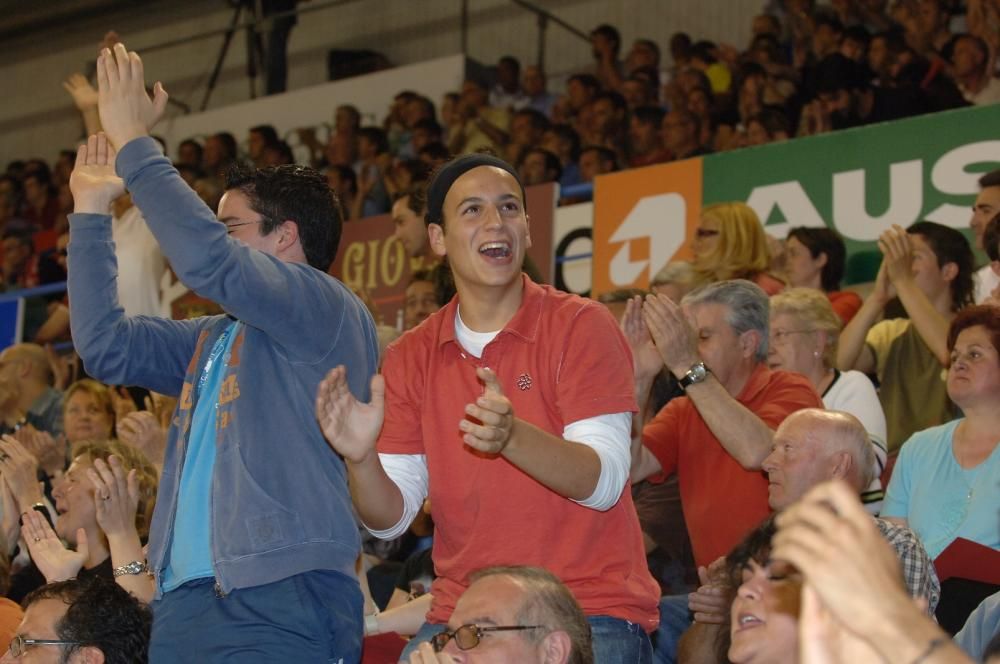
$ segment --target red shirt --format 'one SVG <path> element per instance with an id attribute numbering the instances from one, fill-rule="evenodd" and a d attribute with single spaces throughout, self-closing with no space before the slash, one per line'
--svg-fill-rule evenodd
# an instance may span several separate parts
<path id="1" fill-rule="evenodd" d="M 659 591 L 647 568 L 639 525 L 628 486 L 615 506 L 603 512 L 582 506 L 546 488 L 500 456 L 480 454 L 464 444 L 458 424 L 464 417 L 464 408 L 484 391 L 474 371 L 484 365 L 495 372 L 516 416 L 560 438 L 567 424 L 599 415 L 635 411 L 631 353 L 614 319 L 601 304 L 536 284 L 524 277 L 523 301 L 517 313 L 476 358 L 462 349 L 455 336 L 457 298 L 387 348 L 383 368 L 386 381 L 386 418 L 378 444 L 379 453 L 426 454 L 435 531 L 433 557 L 438 578 L 433 583 L 434 602 L 427 618 L 432 623 L 446 623 L 473 570 L 492 565 L 533 565 L 548 568 L 568 586 L 588 615 L 609 615 L 640 624 L 648 631 L 656 628 Z"/>
<path id="2" fill-rule="evenodd" d="M 677 473 L 682 505 L 696 564 L 704 567 L 719 557 L 727 554 L 753 528 L 769 514 L 767 478 L 763 471 L 746 471 L 725 449 L 710 430 L 688 397 L 680 397 L 669 402 L 642 431 L 642 442 L 657 459 L 662 467 L 662 474 L 650 478 L 653 482 L 662 481 L 672 473 Z M 736 400 L 774 430 L 791 412 L 810 407 L 823 408 L 823 403 L 807 379 L 801 375 L 782 371 L 772 372 L 762 363 L 753 372 Z"/>
<path id="3" fill-rule="evenodd" d="M 862 306 L 863 301 L 858 293 L 851 291 L 836 291 L 827 293 L 828 298 L 834 310 L 842 320 L 846 326 Z"/>

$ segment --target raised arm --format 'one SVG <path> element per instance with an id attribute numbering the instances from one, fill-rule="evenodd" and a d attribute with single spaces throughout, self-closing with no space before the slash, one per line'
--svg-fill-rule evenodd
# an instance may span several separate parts
<path id="1" fill-rule="evenodd" d="M 764 458 L 770 453 L 774 431 L 763 421 L 741 404 L 709 373 L 706 379 L 687 388 L 686 393 L 709 428 L 722 445 L 745 469 L 758 470 Z M 695 332 L 679 306 L 663 295 L 651 295 L 646 298 L 643 308 L 644 318 L 665 365 L 678 378 L 683 377 L 690 368 L 701 360 L 698 352 Z"/>
<path id="2" fill-rule="evenodd" d="M 837 367 L 842 371 L 857 370 L 867 374 L 875 373 L 877 365 L 877 359 L 871 349 L 865 343 L 869 331 L 881 318 L 886 305 L 896 294 L 889 279 L 886 265 L 884 261 L 878 272 L 873 290 L 864 301 L 862 306 L 842 331 L 839 337 L 837 353 Z"/>

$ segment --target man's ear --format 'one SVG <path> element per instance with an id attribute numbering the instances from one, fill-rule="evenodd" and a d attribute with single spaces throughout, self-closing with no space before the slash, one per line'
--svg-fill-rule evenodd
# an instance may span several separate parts
<path id="1" fill-rule="evenodd" d="M 755 330 L 747 330 L 740 335 L 739 339 L 742 355 L 748 358 L 753 357 L 756 353 L 761 340 L 761 334 Z"/>
<path id="2" fill-rule="evenodd" d="M 544 637 L 539 647 L 544 664 L 562 664 L 569 660 L 572 649 L 572 644 L 569 635 L 564 631 L 559 630 L 550 633 Z"/>
<path id="3" fill-rule="evenodd" d="M 273 231 L 279 234 L 277 247 L 279 250 L 291 248 L 299 241 L 299 230 L 298 225 L 295 221 L 289 220 L 285 220 Z"/>
<path id="4" fill-rule="evenodd" d="M 832 466 L 830 470 L 831 475 L 828 479 L 838 479 L 849 480 L 849 477 L 853 463 L 853 459 L 849 453 L 845 451 L 840 451 L 832 455 L 830 459 Z"/>
<path id="5" fill-rule="evenodd" d="M 940 273 L 943 280 L 950 282 L 954 280 L 958 275 L 959 269 L 956 263 L 952 262 L 946 262 L 940 269 Z"/>
<path id="6" fill-rule="evenodd" d="M 442 257 L 446 255 L 446 251 L 443 226 L 435 223 L 432 223 L 428 225 L 427 230 L 431 248 L 435 254 Z"/>
<path id="7" fill-rule="evenodd" d="M 828 256 L 825 252 L 821 252 L 819 256 L 816 260 L 818 261 L 821 268 L 826 266 L 828 262 Z"/>
<path id="8" fill-rule="evenodd" d="M 104 664 L 105 660 L 105 656 L 101 650 L 94 646 L 86 646 L 75 651 L 70 661 L 70 664 Z"/>

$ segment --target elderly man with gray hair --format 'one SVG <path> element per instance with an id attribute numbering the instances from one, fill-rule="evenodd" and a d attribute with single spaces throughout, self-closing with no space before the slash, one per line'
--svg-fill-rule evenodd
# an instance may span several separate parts
<path id="1" fill-rule="evenodd" d="M 678 477 L 683 509 L 702 586 L 699 591 L 718 585 L 709 564 L 725 554 L 769 514 L 767 484 L 759 468 L 771 450 L 775 428 L 792 412 L 823 405 L 808 380 L 797 374 L 769 370 L 766 364 L 769 332 L 769 300 L 763 289 L 746 280 L 730 280 L 706 285 L 686 295 L 679 306 L 662 294 L 631 300 L 622 323 L 633 349 L 638 394 L 645 394 L 653 377 L 665 365 L 678 379 L 686 395 L 671 401 L 641 431 L 633 442 L 631 480 L 662 481 L 674 473 Z M 690 623 L 689 608 L 697 618 L 702 609 L 685 595 L 661 599 L 661 622 L 655 647 L 658 661 L 673 661 L 676 639 Z"/>

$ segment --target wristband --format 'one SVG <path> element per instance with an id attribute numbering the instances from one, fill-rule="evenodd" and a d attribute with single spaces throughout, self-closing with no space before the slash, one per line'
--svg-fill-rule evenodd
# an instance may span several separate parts
<path id="1" fill-rule="evenodd" d="M 367 636 L 375 635 L 380 633 L 380 628 L 378 618 L 379 613 L 377 607 L 374 614 L 364 614 L 364 635 Z"/>

